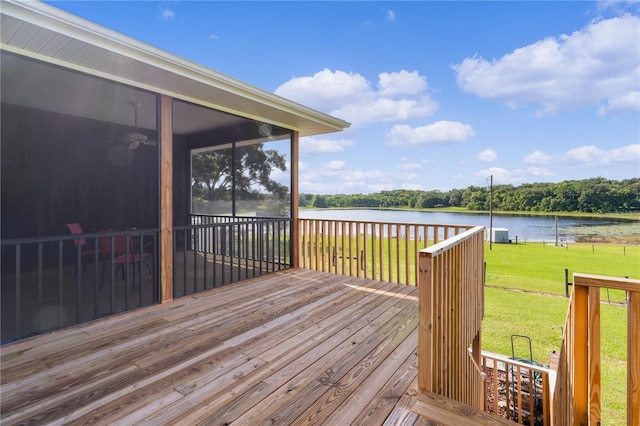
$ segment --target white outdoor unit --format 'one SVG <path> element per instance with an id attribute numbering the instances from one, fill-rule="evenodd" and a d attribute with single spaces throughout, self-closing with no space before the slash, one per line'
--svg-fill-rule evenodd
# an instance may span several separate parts
<path id="1" fill-rule="evenodd" d="M 492 236 L 492 241 L 498 243 L 509 243 L 509 233 L 508 229 L 504 228 L 493 228 L 492 231 L 493 235 Z"/>

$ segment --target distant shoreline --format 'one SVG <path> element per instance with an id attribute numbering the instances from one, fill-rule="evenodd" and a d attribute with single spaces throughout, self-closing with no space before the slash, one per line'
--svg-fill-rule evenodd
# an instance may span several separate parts
<path id="1" fill-rule="evenodd" d="M 575 228 L 572 232 L 577 233 L 574 244 L 587 243 L 633 245 L 640 245 L 640 213 L 610 214 L 585 213 L 581 212 L 559 212 L 555 213 L 543 212 L 536 212 L 494 211 L 493 214 L 497 216 L 525 216 L 577 218 L 614 219 L 619 222 L 615 224 L 589 227 L 582 230 Z M 423 209 L 354 207 L 336 208 L 300 208 L 300 211 L 334 211 L 343 210 L 347 211 L 354 210 L 424 212 L 435 212 L 469 214 L 489 214 L 489 211 L 477 211 L 455 208 L 427 208 Z"/>
<path id="2" fill-rule="evenodd" d="M 571 217 L 580 218 L 593 218 L 625 220 L 635 222 L 640 222 L 640 213 L 599 213 L 577 212 L 544 212 L 522 211 L 502 211 L 494 210 L 492 214 L 499 215 L 536 216 L 542 216 L 546 217 L 551 216 Z M 422 208 L 418 209 L 414 208 L 384 207 L 332 207 L 328 208 L 306 207 L 300 207 L 301 211 L 346 210 L 373 210 L 396 211 L 434 212 L 460 213 L 463 214 L 488 214 L 491 212 L 484 210 L 471 210 L 459 208 Z"/>

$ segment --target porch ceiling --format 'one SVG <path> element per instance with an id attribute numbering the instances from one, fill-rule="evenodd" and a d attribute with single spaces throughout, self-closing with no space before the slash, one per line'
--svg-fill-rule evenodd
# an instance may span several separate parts
<path id="1" fill-rule="evenodd" d="M 299 132 L 303 136 L 341 131 L 349 126 L 347 122 L 296 103 L 179 57 L 40 2 L 17 2 L 8 0 L 3 2 L 1 12 L 1 46 L 3 50 L 100 77 L 205 106 L 251 119 L 262 121 Z M 47 99 L 55 99 L 58 106 L 67 94 L 61 91 L 59 85 L 49 84 L 50 80 L 40 80 L 46 83 L 36 89 L 22 93 L 18 100 L 20 105 L 45 109 L 42 104 Z M 99 103 L 100 107 L 88 112 L 78 103 L 69 102 L 66 106 L 69 114 L 106 121 L 114 105 L 127 105 L 132 95 L 123 91 L 118 95 L 121 99 L 110 99 Z M 218 124 L 194 114 L 180 132 L 187 133 L 215 129 Z M 122 124 L 130 124 L 130 115 L 123 115 Z M 72 74 L 66 73 L 66 78 L 78 78 Z"/>

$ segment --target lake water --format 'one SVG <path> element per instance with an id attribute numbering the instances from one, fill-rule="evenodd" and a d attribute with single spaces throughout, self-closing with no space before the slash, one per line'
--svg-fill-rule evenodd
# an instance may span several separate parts
<path id="1" fill-rule="evenodd" d="M 489 214 L 452 212 L 360 209 L 323 209 L 319 210 L 300 210 L 300 218 L 351 220 L 378 222 L 440 224 L 484 226 L 488 232 L 490 225 Z M 533 216 L 505 215 L 493 214 L 493 228 L 504 228 L 508 230 L 510 239 L 521 241 L 546 241 L 555 242 L 556 234 L 556 220 L 554 216 Z M 612 225 L 619 222 L 611 219 L 576 217 L 562 217 L 557 218 L 558 237 L 560 241 L 575 242 L 575 235 L 572 231 L 575 227 Z"/>

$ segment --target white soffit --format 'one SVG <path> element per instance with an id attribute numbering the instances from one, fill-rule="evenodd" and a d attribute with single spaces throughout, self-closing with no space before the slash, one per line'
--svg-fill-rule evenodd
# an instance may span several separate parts
<path id="1" fill-rule="evenodd" d="M 0 46 L 5 50 L 90 74 L 252 119 L 266 122 L 300 132 L 300 137 L 339 131 L 349 127 L 349 123 L 265 91 L 200 65 L 171 54 L 48 5 L 40 2 L 16 2 L 12 0 L 3 0 L 1 6 L 1 25 Z"/>

